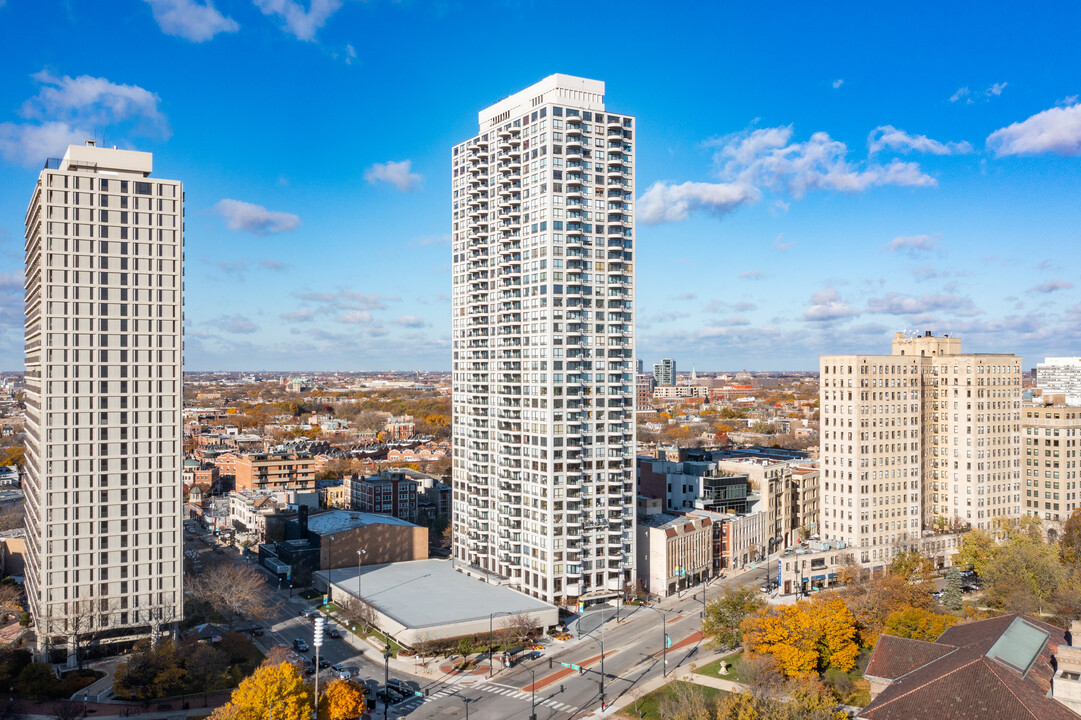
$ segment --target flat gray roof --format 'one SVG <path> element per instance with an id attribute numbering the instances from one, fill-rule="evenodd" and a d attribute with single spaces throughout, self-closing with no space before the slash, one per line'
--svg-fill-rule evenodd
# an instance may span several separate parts
<path id="1" fill-rule="evenodd" d="M 413 523 L 388 515 L 340 510 L 335 510 L 310 515 L 308 519 L 308 529 L 320 535 L 324 535 L 375 524 L 393 525 L 415 527 Z"/>
<path id="2" fill-rule="evenodd" d="M 364 567 L 362 579 L 363 599 L 377 608 L 382 613 L 409 628 L 423 628 L 486 618 L 492 613 L 507 613 L 516 614 L 554 609 L 554 606 L 504 586 L 489 584 L 482 580 L 456 571 L 450 560 L 430 559 Z M 357 596 L 357 568 L 333 570 L 332 583 L 342 591 Z M 329 577 L 329 571 L 321 571 L 320 576 Z"/>

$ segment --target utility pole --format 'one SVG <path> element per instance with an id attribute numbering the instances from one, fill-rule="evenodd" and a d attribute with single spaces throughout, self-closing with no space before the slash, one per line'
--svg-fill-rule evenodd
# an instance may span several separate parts
<path id="1" fill-rule="evenodd" d="M 384 704 L 384 720 L 387 720 L 389 707 L 388 708 L 389 694 L 389 658 L 391 654 L 389 647 L 390 638 L 385 632 L 384 635 L 385 644 L 384 649 L 385 672 L 384 689 L 385 693 Z M 467 706 L 467 716 L 468 714 L 468 704 Z"/>
<path id="2" fill-rule="evenodd" d="M 535 669 L 530 667 L 529 671 L 531 674 L 531 711 L 530 720 L 537 720 L 535 709 L 535 694 L 536 690 L 535 685 Z"/>

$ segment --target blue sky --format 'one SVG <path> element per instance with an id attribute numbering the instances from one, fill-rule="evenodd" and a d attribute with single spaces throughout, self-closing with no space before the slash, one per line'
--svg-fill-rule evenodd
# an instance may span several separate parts
<path id="1" fill-rule="evenodd" d="M 610 109 L 637 115 L 637 296 L 639 357 L 650 363 L 665 355 L 701 369 L 811 369 L 823 352 L 885 352 L 895 330 L 958 333 L 967 350 L 1017 352 L 1030 367 L 1047 355 L 1081 355 L 1081 202 L 1081 71 L 1075 37 L 1081 6 L 1060 2 L 1035 11 L 1012 3 L 879 5 L 870 3 L 790 4 L 717 3 L 389 2 L 382 0 L 0 0 L 0 369 L 22 368 L 22 221 L 31 188 L 45 157 L 87 137 L 155 153 L 155 175 L 184 180 L 187 197 L 186 308 L 188 369 L 449 369 L 449 147 L 476 133 L 476 111 L 554 72 L 604 79 Z"/>

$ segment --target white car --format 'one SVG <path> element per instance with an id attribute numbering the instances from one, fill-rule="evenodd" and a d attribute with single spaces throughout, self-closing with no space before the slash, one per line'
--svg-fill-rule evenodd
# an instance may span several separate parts
<path id="1" fill-rule="evenodd" d="M 341 664 L 335 664 L 331 666 L 331 670 L 335 671 L 340 679 L 344 680 L 348 680 L 352 678 L 352 674 L 351 671 Z"/>

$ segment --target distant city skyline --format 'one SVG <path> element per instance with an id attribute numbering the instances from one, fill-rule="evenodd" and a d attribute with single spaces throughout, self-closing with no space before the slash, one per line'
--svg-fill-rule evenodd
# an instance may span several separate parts
<path id="1" fill-rule="evenodd" d="M 23 351 L 22 235 L 27 193 L 46 159 L 85 139 L 154 153 L 157 173 L 186 181 L 186 370 L 451 370 L 448 147 L 475 132 L 474 113 L 554 72 L 596 78 L 642 126 L 637 165 L 637 355 L 648 365 L 670 356 L 682 367 L 813 371 L 821 353 L 842 354 L 885 345 L 897 330 L 957 334 L 968 352 L 1016 352 L 1027 370 L 1049 356 L 1077 356 L 1081 342 L 1078 179 L 1081 148 L 1081 77 L 1070 36 L 1081 8 L 1065 5 L 1043 15 L 999 2 L 975 12 L 929 4 L 886 10 L 848 2 L 825 13 L 794 4 L 766 14 L 752 7 L 697 6 L 656 12 L 644 3 L 626 5 L 619 33 L 593 52 L 526 52 L 518 61 L 474 76 L 458 28 L 477 36 L 513 35 L 524 24 L 555 48 L 567 41 L 567 14 L 582 28 L 610 28 L 605 6 L 451 4 L 208 0 L 117 0 L 105 15 L 90 3 L 0 1 L 0 277 L 0 370 L 21 370 Z"/>

